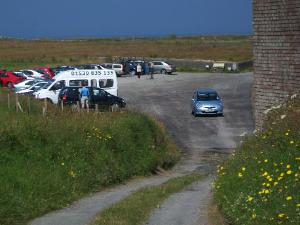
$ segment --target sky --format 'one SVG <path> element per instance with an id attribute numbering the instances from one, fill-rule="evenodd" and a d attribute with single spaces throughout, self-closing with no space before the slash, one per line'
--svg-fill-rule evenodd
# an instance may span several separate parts
<path id="1" fill-rule="evenodd" d="M 96 38 L 111 37 L 143 37 L 175 35 L 179 36 L 190 35 L 252 34 L 252 0 L 132 0 L 1 0 L 0 36 L 5 37 L 26 38 L 30 39 L 35 38 L 73 38 L 92 37 Z"/>

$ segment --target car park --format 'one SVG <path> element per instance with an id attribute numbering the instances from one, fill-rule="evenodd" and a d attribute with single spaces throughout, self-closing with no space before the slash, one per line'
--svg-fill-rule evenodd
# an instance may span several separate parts
<path id="1" fill-rule="evenodd" d="M 43 71 L 37 72 L 39 71 L 28 69 L 24 69 L 26 70 L 20 70 L 21 73 L 22 71 L 25 75 L 35 78 L 44 79 L 49 77 L 42 72 Z"/>
<path id="2" fill-rule="evenodd" d="M 171 73 L 176 72 L 176 67 L 166 62 L 162 61 L 152 61 L 152 62 L 154 66 L 154 73 L 169 74 L 173 74 Z"/>
<path id="3" fill-rule="evenodd" d="M 9 72 L 3 71 L 1 72 L 0 73 L 0 86 L 4 87 L 8 87 L 11 88 L 13 84 L 13 83 L 27 79 L 24 76 L 17 74 L 13 72 Z"/>
<path id="4" fill-rule="evenodd" d="M 102 70 L 74 70 L 62 72 L 54 77 L 54 82 L 46 88 L 44 88 L 34 93 L 37 99 L 47 99 L 56 105 L 58 102 L 58 96 L 60 89 L 66 86 L 69 87 L 77 87 L 83 85 L 83 86 L 98 87 L 103 89 L 107 91 L 111 94 L 117 96 L 118 94 L 118 85 L 116 74 L 113 70 L 104 69 Z"/>
<path id="5" fill-rule="evenodd" d="M 11 87 L 12 91 L 16 91 L 15 92 L 25 89 L 26 89 L 30 87 L 41 80 L 35 79 L 25 79 L 27 80 L 23 80 L 19 82 L 17 82 L 13 84 L 12 85 Z"/>
<path id="6" fill-rule="evenodd" d="M 111 94 L 104 90 L 100 88 L 94 87 L 88 87 L 90 95 L 89 98 L 89 107 L 91 108 L 95 108 L 95 105 L 99 105 L 99 107 L 108 106 L 113 106 L 122 108 L 126 106 L 126 103 L 124 99 L 117 96 Z M 59 104 L 63 103 L 63 104 L 67 105 L 78 104 L 76 103 L 80 101 L 80 88 L 82 87 L 65 87 L 60 90 L 59 97 Z"/>
<path id="7" fill-rule="evenodd" d="M 194 116 L 203 115 L 216 115 L 223 116 L 223 104 L 221 99 L 216 90 L 209 88 L 201 88 L 194 91 L 193 96 L 191 102 L 192 113 Z"/>
<path id="8" fill-rule="evenodd" d="M 37 91 L 42 87 L 46 85 L 49 82 L 45 81 L 41 81 L 39 82 L 38 82 L 34 84 L 28 88 L 20 90 L 15 93 L 19 94 L 31 94 Z"/>

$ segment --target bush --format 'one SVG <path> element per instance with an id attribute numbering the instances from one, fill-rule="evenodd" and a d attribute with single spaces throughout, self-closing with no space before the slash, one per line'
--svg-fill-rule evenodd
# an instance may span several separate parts
<path id="1" fill-rule="evenodd" d="M 173 165 L 178 158 L 178 151 L 170 142 L 163 128 L 151 118 L 140 113 L 132 112 L 104 113 L 79 113 L 68 110 L 62 112 L 56 107 L 49 105 L 47 116 L 42 116 L 42 108 L 40 102 L 32 101 L 30 114 L 26 113 L 17 113 L 12 109 L 8 111 L 5 93 L 0 93 L 0 119 L 1 123 L 0 132 L 0 197 L 0 225 L 23 224 L 27 221 L 51 210 L 60 208 L 90 192 L 97 191 L 108 185 L 122 182 L 134 176 L 147 175 L 154 171 L 158 166 L 167 167 Z M 27 99 L 20 98 L 21 104 L 25 106 Z"/>
<path id="2" fill-rule="evenodd" d="M 241 224 L 245 225 L 250 224 L 268 225 L 275 224 L 300 224 L 300 181 L 299 183 L 300 170 L 300 100 L 298 99 L 289 102 L 282 108 L 270 114 L 264 130 L 249 138 L 244 142 L 230 160 L 218 168 L 218 176 L 215 183 L 215 199 L 227 220 L 231 224 Z"/>

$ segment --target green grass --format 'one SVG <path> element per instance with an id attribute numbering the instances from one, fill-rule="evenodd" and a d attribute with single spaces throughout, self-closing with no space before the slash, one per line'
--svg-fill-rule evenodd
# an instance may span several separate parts
<path id="1" fill-rule="evenodd" d="M 218 177 L 215 183 L 215 199 L 229 224 L 240 225 L 256 224 L 261 225 L 286 224 L 300 224 L 300 184 L 299 180 L 300 174 L 300 99 L 295 99 L 290 101 L 280 109 L 274 111 L 270 114 L 262 132 L 248 138 L 231 158 L 230 160 L 218 168 Z"/>
<path id="2" fill-rule="evenodd" d="M 0 225 L 11 225 L 24 224 L 28 221 L 49 211 L 66 206 L 69 203 L 91 192 L 98 191 L 111 184 L 117 184 L 136 176 L 150 175 L 159 166 L 170 167 L 178 160 L 179 154 L 177 149 L 169 140 L 163 127 L 151 118 L 140 113 L 123 111 L 112 113 L 78 113 L 65 109 L 64 113 L 53 105 L 48 105 L 47 116 L 42 117 L 42 104 L 32 99 L 30 103 L 31 110 L 29 115 L 27 111 L 27 98 L 19 98 L 25 113 L 16 113 L 12 102 L 10 111 L 7 105 L 7 93 L 0 90 L 0 184 Z M 13 102 L 15 96 L 11 96 L 11 101 Z"/>
<path id="3" fill-rule="evenodd" d="M 144 188 L 138 191 L 116 204 L 108 208 L 99 214 L 96 218 L 90 225 L 139 225 L 143 224 L 150 215 L 153 210 L 158 207 L 171 195 L 182 190 L 186 186 L 201 179 L 200 175 L 193 174 L 193 175 L 184 176 L 182 177 L 174 178 L 161 185 L 154 187 L 150 187 Z"/>

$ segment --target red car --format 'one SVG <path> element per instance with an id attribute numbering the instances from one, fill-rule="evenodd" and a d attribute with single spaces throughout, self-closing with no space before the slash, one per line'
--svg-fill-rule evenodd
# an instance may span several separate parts
<path id="1" fill-rule="evenodd" d="M 24 76 L 10 72 L 0 71 L 0 86 L 5 87 L 11 87 L 13 83 L 21 81 L 27 79 Z"/>
<path id="2" fill-rule="evenodd" d="M 49 76 L 50 79 L 52 79 L 55 75 L 54 71 L 50 68 L 46 67 L 39 67 L 41 68 L 37 68 L 36 71 Z"/>

